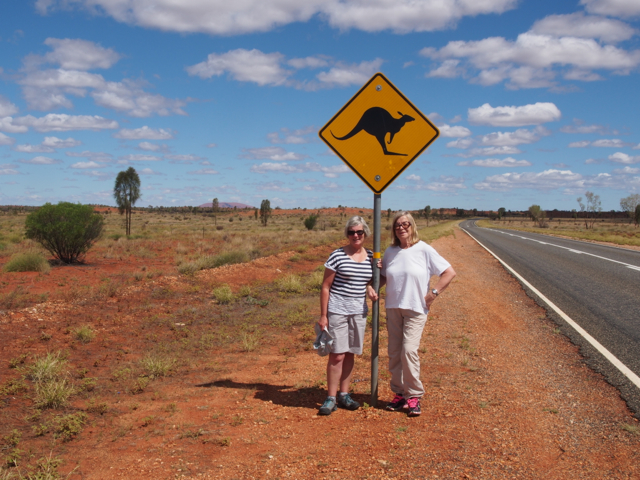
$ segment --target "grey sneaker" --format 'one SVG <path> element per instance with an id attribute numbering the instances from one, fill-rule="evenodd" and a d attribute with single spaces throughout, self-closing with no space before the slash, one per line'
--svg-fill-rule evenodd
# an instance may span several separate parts
<path id="1" fill-rule="evenodd" d="M 323 404 L 320 408 L 318 412 L 318 415 L 329 415 L 334 411 L 337 409 L 336 402 L 335 398 L 329 397 L 327 397 L 327 398 Z"/>
<path id="2" fill-rule="evenodd" d="M 351 398 L 349 393 L 343 395 L 337 395 L 337 402 L 339 407 L 349 410 L 356 410 L 360 407 L 359 403 Z"/>

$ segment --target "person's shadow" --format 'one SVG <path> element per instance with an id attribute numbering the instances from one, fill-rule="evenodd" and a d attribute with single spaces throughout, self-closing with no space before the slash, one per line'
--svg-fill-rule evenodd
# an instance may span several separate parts
<path id="1" fill-rule="evenodd" d="M 235 382 L 231 380 L 220 380 L 212 382 L 195 385 L 196 387 L 207 388 L 215 387 L 242 390 L 251 390 L 255 391 L 254 398 L 267 402 L 270 401 L 274 404 L 291 407 L 302 407 L 316 410 L 324 401 L 327 395 L 326 389 L 319 387 L 305 387 L 296 389 L 292 386 L 288 385 L 274 385 L 262 383 L 245 383 Z M 369 396 L 362 394 L 351 394 L 352 398 L 357 401 L 362 405 L 370 400 Z"/>

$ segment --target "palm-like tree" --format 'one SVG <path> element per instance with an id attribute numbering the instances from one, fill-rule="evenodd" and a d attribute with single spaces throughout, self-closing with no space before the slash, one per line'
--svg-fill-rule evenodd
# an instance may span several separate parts
<path id="1" fill-rule="evenodd" d="M 133 167 L 129 167 L 126 171 L 119 172 L 116 179 L 114 189 L 114 195 L 120 214 L 125 214 L 125 218 L 126 236 L 131 235 L 131 224 L 132 208 L 140 197 L 140 179 L 138 174 Z"/>

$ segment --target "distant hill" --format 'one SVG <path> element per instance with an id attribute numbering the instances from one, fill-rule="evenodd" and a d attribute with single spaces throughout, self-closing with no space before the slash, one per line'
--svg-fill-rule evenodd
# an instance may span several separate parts
<path id="1" fill-rule="evenodd" d="M 234 207 L 238 209 L 247 208 L 255 208 L 255 207 L 248 205 L 240 203 L 228 202 L 219 202 L 219 208 L 229 208 L 233 209 Z M 212 202 L 208 202 L 210 203 L 205 203 L 201 205 L 199 205 L 199 208 L 211 208 L 212 206 Z"/>

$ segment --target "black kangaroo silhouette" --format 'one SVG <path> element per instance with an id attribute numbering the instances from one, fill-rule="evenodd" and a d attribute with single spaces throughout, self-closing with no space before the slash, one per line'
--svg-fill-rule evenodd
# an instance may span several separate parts
<path id="1" fill-rule="evenodd" d="M 337 137 L 331 132 L 332 135 L 338 140 L 346 140 L 354 136 L 362 130 L 375 137 L 380 144 L 385 155 L 393 155 L 406 156 L 407 154 L 391 152 L 386 149 L 385 138 L 388 132 L 390 136 L 388 144 L 392 142 L 395 134 L 399 132 L 407 122 L 411 122 L 415 120 L 413 117 L 398 112 L 402 117 L 398 119 L 394 118 L 390 113 L 383 108 L 379 107 L 371 107 L 363 113 L 361 118 L 353 129 L 346 135 L 342 137 Z"/>

